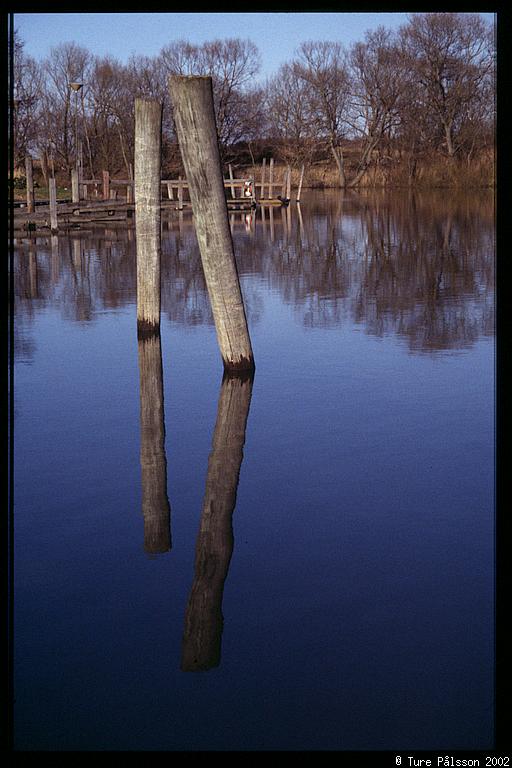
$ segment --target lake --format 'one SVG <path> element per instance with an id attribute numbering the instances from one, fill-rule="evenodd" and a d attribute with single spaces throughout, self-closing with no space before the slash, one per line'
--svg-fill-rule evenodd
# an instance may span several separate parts
<path id="1" fill-rule="evenodd" d="M 56 237 L 16 238 L 14 246 L 15 315 L 14 426 L 14 745 L 16 750 L 225 750 L 485 750 L 494 744 L 494 665 L 495 217 L 493 192 L 306 192 L 300 205 L 229 216 L 256 366 L 254 378 L 224 378 L 190 211 L 163 214 L 161 338 L 137 341 L 135 230 L 107 227 Z"/>

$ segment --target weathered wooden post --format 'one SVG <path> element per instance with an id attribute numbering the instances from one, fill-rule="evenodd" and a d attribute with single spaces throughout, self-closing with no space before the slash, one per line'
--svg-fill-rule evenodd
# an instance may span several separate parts
<path id="1" fill-rule="evenodd" d="M 133 200 L 133 182 L 129 179 L 126 189 L 126 200 L 127 204 L 132 204 Z"/>
<path id="2" fill-rule="evenodd" d="M 103 195 L 103 200 L 109 200 L 110 194 L 110 178 L 108 170 L 103 170 L 102 173 Z"/>
<path id="3" fill-rule="evenodd" d="M 253 383 L 252 372 L 245 375 L 224 375 L 219 396 L 217 415 L 210 454 L 200 526 L 196 542 L 194 579 L 185 615 L 181 667 L 182 671 L 199 671 L 218 666 L 221 656 L 221 644 L 223 624 L 222 607 L 223 590 L 233 550 L 232 518 L 235 505 Z"/>
<path id="4" fill-rule="evenodd" d="M 265 178 L 266 162 L 266 158 L 264 157 L 262 161 L 261 179 L 260 192 L 260 197 L 263 198 L 265 197 Z"/>
<path id="5" fill-rule="evenodd" d="M 273 181 L 274 165 L 274 161 L 273 156 L 271 159 L 270 157 L 269 168 L 269 192 L 268 197 L 272 199 L 273 191 Z"/>
<path id="6" fill-rule="evenodd" d="M 74 169 L 71 172 L 72 201 L 74 203 L 79 203 L 79 175 L 78 170 Z"/>
<path id="7" fill-rule="evenodd" d="M 231 198 L 234 199 L 236 198 L 236 193 L 235 188 L 233 182 L 234 180 L 232 166 L 233 165 L 229 164 L 229 175 L 231 183 Z"/>
<path id="8" fill-rule="evenodd" d="M 173 200 L 174 198 L 173 193 L 173 189 L 172 184 L 169 180 L 166 185 L 167 186 L 168 198 L 169 200 Z"/>
<path id="9" fill-rule="evenodd" d="M 27 210 L 30 214 L 34 212 L 34 202 L 35 198 L 34 193 L 33 165 L 32 157 L 28 154 L 25 159 L 26 177 L 26 190 Z"/>
<path id="10" fill-rule="evenodd" d="M 178 210 L 181 211 L 183 210 L 183 185 L 181 179 L 181 175 L 179 175 L 178 180 Z"/>
<path id="11" fill-rule="evenodd" d="M 49 197 L 50 219 L 50 229 L 52 234 L 58 232 L 57 206 L 56 183 L 55 177 L 51 177 L 49 180 Z"/>
<path id="12" fill-rule="evenodd" d="M 170 508 L 167 492 L 167 464 L 165 450 L 165 428 L 161 342 L 159 332 L 147 337 L 138 339 L 138 352 L 140 387 L 140 453 L 142 500 L 142 510 L 144 522 L 144 550 L 151 554 L 163 553 L 171 549 Z"/>
<path id="13" fill-rule="evenodd" d="M 281 190 L 281 196 L 282 198 L 286 198 L 287 181 L 288 175 L 288 171 L 287 167 L 284 171 L 283 176 Z"/>
<path id="14" fill-rule="evenodd" d="M 220 350 L 226 370 L 254 370 L 254 361 L 229 225 L 227 207 L 215 119 L 211 77 L 170 76 L 169 85 L 178 139 L 185 169 L 205 278 L 210 298 Z"/>
<path id="15" fill-rule="evenodd" d="M 300 177 L 297 193 L 296 202 L 300 202 L 301 191 L 303 182 L 304 172 L 304 164 L 302 164 L 301 172 Z"/>
<path id="16" fill-rule="evenodd" d="M 287 200 L 291 200 L 291 168 L 288 164 L 287 168 L 286 185 L 286 191 L 285 196 Z"/>
<path id="17" fill-rule="evenodd" d="M 135 136 L 134 169 L 136 234 L 137 248 L 137 326 L 139 338 L 158 332 L 160 325 L 160 267 L 161 245 L 161 214 L 160 207 L 161 185 L 161 139 L 162 105 L 156 99 L 135 98 Z"/>

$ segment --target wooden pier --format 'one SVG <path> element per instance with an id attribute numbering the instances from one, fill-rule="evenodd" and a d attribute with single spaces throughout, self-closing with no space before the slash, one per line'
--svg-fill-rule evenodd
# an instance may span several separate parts
<path id="1" fill-rule="evenodd" d="M 101 179 L 77 179 L 76 170 L 71 173 L 72 198 L 57 200 L 53 191 L 53 184 L 50 178 L 50 200 L 35 200 L 31 159 L 27 157 L 27 189 L 26 202 L 14 201 L 14 228 L 15 232 L 26 231 L 51 230 L 55 232 L 81 228 L 87 224 L 117 221 L 126 221 L 128 225 L 134 217 L 134 179 L 114 179 L 107 170 L 103 171 Z M 279 181 L 274 179 L 274 165 L 272 157 L 268 165 L 269 173 L 266 179 L 266 159 L 263 160 L 260 181 L 252 177 L 235 177 L 229 164 L 229 178 L 223 179 L 228 211 L 247 211 L 262 206 L 268 207 L 288 205 L 291 198 L 291 171 L 289 165 L 285 170 L 283 179 Z M 176 179 L 161 179 L 161 209 L 182 211 L 191 207 L 188 182 L 180 177 Z M 304 172 L 303 166 L 297 196 L 299 200 Z"/>

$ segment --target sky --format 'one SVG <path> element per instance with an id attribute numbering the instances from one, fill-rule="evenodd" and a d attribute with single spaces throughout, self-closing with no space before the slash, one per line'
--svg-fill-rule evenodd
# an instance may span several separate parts
<path id="1" fill-rule="evenodd" d="M 217 38 L 238 37 L 252 40 L 261 52 L 262 65 L 259 78 L 263 80 L 276 73 L 279 66 L 292 58 L 297 47 L 305 40 L 337 40 L 347 45 L 363 39 L 365 31 L 381 25 L 394 29 L 407 22 L 408 14 L 391 12 L 373 13 L 333 12 L 217 13 L 14 13 L 14 25 L 25 44 L 25 53 L 39 60 L 47 56 L 51 48 L 65 42 L 75 42 L 98 56 L 110 55 L 125 63 L 132 53 L 153 56 L 158 54 L 163 46 L 175 40 L 184 39 L 192 43 L 199 43 Z M 483 12 L 482 17 L 492 20 L 493 14 Z"/>

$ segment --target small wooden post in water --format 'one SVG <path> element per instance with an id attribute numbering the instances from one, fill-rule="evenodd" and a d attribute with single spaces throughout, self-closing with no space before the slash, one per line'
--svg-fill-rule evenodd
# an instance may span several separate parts
<path id="1" fill-rule="evenodd" d="M 286 185 L 286 192 L 285 196 L 287 200 L 291 200 L 291 168 L 288 164 L 287 168 Z"/>
<path id="2" fill-rule="evenodd" d="M 108 170 L 103 170 L 102 174 L 103 182 L 103 200 L 109 200 L 110 196 L 110 178 Z"/>
<path id="3" fill-rule="evenodd" d="M 161 244 L 161 213 L 160 208 L 161 186 L 161 139 L 162 105 L 156 99 L 135 98 L 135 150 L 134 154 L 135 176 L 135 204 L 137 255 L 137 326 L 139 338 L 150 336 L 160 330 L 160 266 Z"/>
<path id="4" fill-rule="evenodd" d="M 285 199 L 287 198 L 288 173 L 288 165 L 284 171 L 281 190 L 281 197 Z"/>
<path id="5" fill-rule="evenodd" d="M 273 156 L 271 159 L 270 157 L 269 170 L 269 192 L 268 197 L 272 199 L 273 191 L 273 177 L 274 165 L 274 161 Z"/>
<path id="6" fill-rule="evenodd" d="M 300 198 L 303 180 L 304 174 L 304 164 L 302 164 L 301 173 L 297 192 L 297 196 L 296 201 L 300 203 Z"/>
<path id="7" fill-rule="evenodd" d="M 52 234 L 58 232 L 57 207 L 56 182 L 55 177 L 51 177 L 49 180 L 49 196 L 50 218 L 50 228 Z"/>
<path id="8" fill-rule="evenodd" d="M 264 156 L 262 163 L 261 178 L 260 193 L 260 197 L 263 198 L 265 197 L 265 191 L 264 193 L 265 183 L 265 175 L 266 163 L 266 159 Z"/>
<path id="9" fill-rule="evenodd" d="M 179 175 L 178 180 L 178 210 L 181 211 L 183 210 L 183 187 L 181 179 L 181 175 Z"/>
<path id="10" fill-rule="evenodd" d="M 79 175 L 78 170 L 74 169 L 71 172 L 72 199 L 73 204 L 79 202 Z"/>
<path id="11" fill-rule="evenodd" d="M 220 351 L 222 355 L 225 371 L 254 370 L 254 361 L 229 225 L 215 119 L 211 77 L 170 76 L 169 86 L 179 144 L 187 179 L 197 238 L 201 255 L 204 274 L 210 298 Z"/>
<path id="12" fill-rule="evenodd" d="M 34 191 L 33 168 L 33 163 L 31 155 L 27 155 L 25 159 L 26 177 L 26 188 L 27 210 L 30 214 L 34 212 Z"/>
<path id="13" fill-rule="evenodd" d="M 233 174 L 232 166 L 233 165 L 229 164 L 229 175 L 231 183 L 231 197 L 232 199 L 236 198 L 236 194 L 234 185 L 233 184 L 234 179 Z"/>

